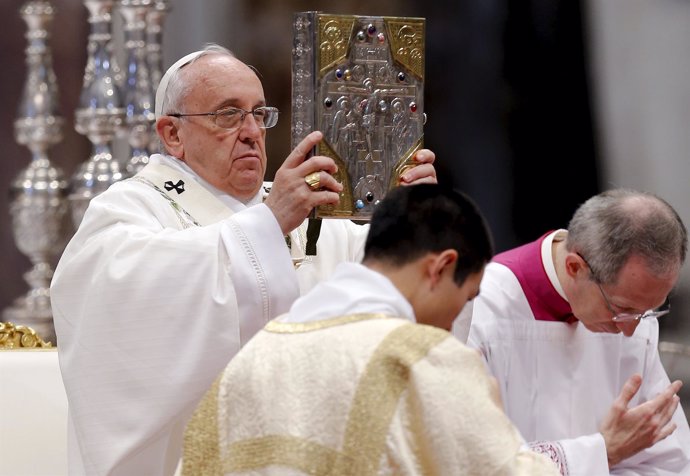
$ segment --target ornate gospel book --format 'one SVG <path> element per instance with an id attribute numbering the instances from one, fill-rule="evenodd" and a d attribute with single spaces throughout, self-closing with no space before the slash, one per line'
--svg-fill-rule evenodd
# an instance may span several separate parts
<path id="1" fill-rule="evenodd" d="M 390 189 L 398 185 L 400 176 L 413 164 L 413 155 L 422 146 L 425 117 L 423 97 L 425 20 L 421 18 L 337 15 L 314 12 L 295 13 L 293 27 L 292 85 L 292 144 L 293 148 L 311 131 L 320 130 L 325 138 L 312 153 L 332 157 L 339 167 L 335 178 L 345 186 L 337 206 L 323 206 L 315 209 L 315 218 L 347 218 L 357 220 L 368 220 L 377 204 Z"/>

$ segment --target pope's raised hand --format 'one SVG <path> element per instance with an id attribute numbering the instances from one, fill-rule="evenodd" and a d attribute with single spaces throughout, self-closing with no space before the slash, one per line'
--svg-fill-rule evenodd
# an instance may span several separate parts
<path id="1" fill-rule="evenodd" d="M 315 207 L 328 204 L 337 204 L 343 187 L 332 175 L 338 170 L 334 160 L 325 156 L 314 156 L 307 159 L 308 153 L 322 140 L 323 136 L 321 132 L 315 131 L 306 136 L 295 148 L 286 159 L 276 173 L 271 190 L 264 203 L 270 208 L 279 224 L 283 233 L 286 234 L 301 224 Z"/>
<path id="2" fill-rule="evenodd" d="M 406 170 L 400 178 L 400 185 L 411 185 L 425 183 L 437 184 L 436 170 L 433 164 L 435 160 L 435 153 L 428 149 L 420 149 L 415 154 L 413 158 L 417 165 Z"/>

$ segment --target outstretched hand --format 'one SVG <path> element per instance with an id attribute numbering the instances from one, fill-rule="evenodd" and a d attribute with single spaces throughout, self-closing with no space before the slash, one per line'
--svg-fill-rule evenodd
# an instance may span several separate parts
<path id="1" fill-rule="evenodd" d="M 632 408 L 627 408 L 631 400 L 639 390 L 642 383 L 642 377 L 636 373 L 627 380 L 600 427 L 600 433 L 604 436 L 610 468 L 621 461 L 655 444 L 675 431 L 676 425 L 671 419 L 680 401 L 677 394 L 682 386 L 682 382 L 678 380 L 674 381 L 662 392 L 653 399 Z"/>
<path id="2" fill-rule="evenodd" d="M 436 184 L 437 180 L 435 167 L 433 165 L 435 159 L 435 155 L 430 149 L 420 149 L 415 153 L 414 160 L 419 164 L 410 168 L 401 176 L 400 183 L 402 185 L 409 185 L 427 183 Z"/>
<path id="3" fill-rule="evenodd" d="M 322 140 L 323 136 L 321 132 L 315 131 L 306 136 L 294 149 L 276 172 L 271 191 L 264 203 L 270 208 L 279 224 L 283 233 L 287 234 L 301 224 L 315 207 L 328 204 L 337 204 L 343 187 L 332 175 L 338 170 L 334 160 L 325 156 L 316 156 L 306 159 L 307 154 Z M 305 178 L 314 172 L 318 173 L 318 187 L 311 188 Z"/>

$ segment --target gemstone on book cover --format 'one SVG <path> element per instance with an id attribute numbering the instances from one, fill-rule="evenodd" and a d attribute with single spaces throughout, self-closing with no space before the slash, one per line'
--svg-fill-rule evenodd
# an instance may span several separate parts
<path id="1" fill-rule="evenodd" d="M 325 137 L 313 154 L 331 156 L 339 168 L 335 178 L 344 185 L 339 204 L 319 207 L 315 213 L 316 217 L 335 217 L 368 220 L 377 204 L 391 188 L 399 185 L 402 172 L 415 164 L 412 156 L 423 145 L 424 107 L 424 52 L 425 20 L 421 18 L 334 15 L 317 12 L 304 12 L 295 14 L 294 43 L 309 54 L 293 54 L 293 102 L 292 133 L 293 147 L 312 130 L 320 130 Z M 300 96 L 314 97 L 307 107 L 294 107 Z"/>

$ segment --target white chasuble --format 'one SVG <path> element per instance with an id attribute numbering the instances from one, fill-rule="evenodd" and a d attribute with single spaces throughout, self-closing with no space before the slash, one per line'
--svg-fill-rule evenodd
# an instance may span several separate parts
<path id="1" fill-rule="evenodd" d="M 555 467 L 546 457 L 526 450 L 519 434 L 492 397 L 492 383 L 478 354 L 441 329 L 415 324 L 411 306 L 385 277 L 357 264 L 340 264 L 333 277 L 296 302 L 289 314 L 271 321 L 229 364 L 188 425 L 185 443 L 183 474 L 280 475 L 558 475 Z M 362 311 L 333 317 L 335 310 Z"/>
<path id="2" fill-rule="evenodd" d="M 299 294 L 299 282 L 282 232 L 271 211 L 261 203 L 261 194 L 246 205 L 210 187 L 185 165 L 171 157 L 153 155 L 150 163 L 138 176 L 115 184 L 92 200 L 80 226 L 62 256 L 51 286 L 51 295 L 61 367 L 69 404 L 69 474 L 169 475 L 174 472 L 180 457 L 184 425 L 203 395 L 234 354 L 269 320 L 286 311 Z M 315 267 L 326 273 L 329 266 Z M 338 249 L 338 244 L 329 243 L 329 248 Z"/>

